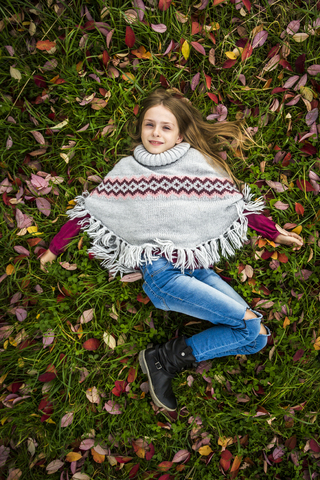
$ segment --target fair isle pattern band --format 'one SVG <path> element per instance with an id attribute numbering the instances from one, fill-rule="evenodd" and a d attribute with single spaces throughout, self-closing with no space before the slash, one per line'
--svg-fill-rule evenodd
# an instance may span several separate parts
<path id="1" fill-rule="evenodd" d="M 139 197 L 144 198 L 148 196 L 156 196 L 160 195 L 164 196 L 181 195 L 212 198 L 217 197 L 222 198 L 226 195 L 237 195 L 240 193 L 229 180 L 225 178 L 213 177 L 197 177 L 185 176 L 181 177 L 177 176 L 164 176 L 152 175 L 147 177 L 143 176 L 127 178 L 106 178 L 91 194 L 117 198 Z"/>

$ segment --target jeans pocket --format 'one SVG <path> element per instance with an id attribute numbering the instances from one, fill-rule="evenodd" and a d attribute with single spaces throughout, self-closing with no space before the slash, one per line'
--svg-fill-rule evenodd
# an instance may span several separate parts
<path id="1" fill-rule="evenodd" d="M 148 275 L 152 278 L 153 278 L 166 269 L 170 263 L 167 259 L 163 257 L 159 257 L 158 259 L 150 264 L 145 265 L 144 274 L 144 275 Z"/>

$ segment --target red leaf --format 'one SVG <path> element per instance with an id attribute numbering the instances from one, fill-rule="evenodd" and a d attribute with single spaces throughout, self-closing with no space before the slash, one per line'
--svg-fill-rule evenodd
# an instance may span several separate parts
<path id="1" fill-rule="evenodd" d="M 129 473 L 129 478 L 131 479 L 135 477 L 139 469 L 140 465 L 141 464 L 137 464 L 133 466 Z"/>
<path id="2" fill-rule="evenodd" d="M 148 296 L 145 297 L 144 298 L 140 292 L 137 296 L 137 301 L 141 302 L 142 303 L 147 304 L 150 300 Z"/>
<path id="3" fill-rule="evenodd" d="M 309 443 L 311 450 L 316 453 L 320 453 L 320 447 L 319 443 L 318 443 L 313 439 L 311 439 Z"/>
<path id="4" fill-rule="evenodd" d="M 132 383 L 135 379 L 137 375 L 137 369 L 133 367 L 130 367 L 128 375 L 127 380 L 128 383 Z"/>
<path id="5" fill-rule="evenodd" d="M 98 349 L 100 345 L 100 341 L 99 340 L 94 338 L 91 338 L 87 340 L 83 343 L 83 348 L 89 351 L 93 351 Z"/>
<path id="6" fill-rule="evenodd" d="M 212 79 L 209 75 L 205 74 L 203 75 L 205 75 L 206 83 L 207 88 L 210 89 L 211 87 Z"/>
<path id="7" fill-rule="evenodd" d="M 292 72 L 293 72 L 293 68 L 291 66 L 289 62 L 284 59 L 281 59 L 279 62 L 280 65 L 284 68 Z"/>
<path id="8" fill-rule="evenodd" d="M 196 42 L 190 42 L 193 47 L 200 53 L 203 55 L 206 55 L 205 49 L 204 48 L 200 43 Z"/>
<path id="9" fill-rule="evenodd" d="M 302 54 L 296 59 L 295 64 L 295 68 L 297 73 L 304 74 L 305 70 L 305 59 L 306 55 L 304 54 Z"/>
<path id="10" fill-rule="evenodd" d="M 165 11 L 170 7 L 172 0 L 159 0 L 159 2 L 158 6 L 159 10 L 164 11 Z"/>
<path id="11" fill-rule="evenodd" d="M 216 95 L 212 93 L 208 92 L 207 93 L 207 94 L 211 100 L 218 104 L 219 102 L 219 101 Z"/>
<path id="12" fill-rule="evenodd" d="M 269 259 L 272 256 L 274 252 L 270 252 L 266 250 L 265 250 L 261 256 L 262 259 L 265 260 Z"/>
<path id="13" fill-rule="evenodd" d="M 110 59 L 110 57 L 106 49 L 105 51 L 104 49 L 103 54 L 103 59 L 102 57 L 103 64 L 106 68 Z"/>
<path id="14" fill-rule="evenodd" d="M 133 457 L 117 456 L 115 457 L 118 463 L 127 463 L 131 461 Z"/>
<path id="15" fill-rule="evenodd" d="M 286 154 L 282 162 L 282 165 L 285 167 L 289 165 L 290 164 L 291 156 L 292 156 L 290 152 Z"/>
<path id="16" fill-rule="evenodd" d="M 307 181 L 303 179 L 298 179 L 296 182 L 297 185 L 299 189 L 305 192 L 307 192 L 314 191 L 314 187 Z"/>
<path id="17" fill-rule="evenodd" d="M 235 65 L 236 61 L 237 60 L 233 60 L 230 59 L 226 60 L 222 66 L 222 68 L 226 69 L 231 68 Z"/>
<path id="18" fill-rule="evenodd" d="M 296 447 L 297 439 L 296 435 L 293 435 L 293 436 L 286 440 L 285 443 L 285 447 L 289 449 L 289 450 L 293 450 Z"/>
<path id="19" fill-rule="evenodd" d="M 174 463 L 170 461 L 165 461 L 161 462 L 158 466 L 158 468 L 162 471 L 166 471 L 170 469 Z"/>
<path id="20" fill-rule="evenodd" d="M 249 41 L 245 46 L 243 52 L 242 50 L 241 60 L 244 61 L 252 55 L 253 50 L 252 46 Z"/>
<path id="21" fill-rule="evenodd" d="M 165 475 L 161 475 L 158 479 L 159 480 L 170 480 L 171 476 L 170 474 L 163 474 Z"/>
<path id="22" fill-rule="evenodd" d="M 202 30 L 202 28 L 199 24 L 198 22 L 192 22 L 192 28 L 191 35 L 194 35 L 198 33 Z"/>
<path id="23" fill-rule="evenodd" d="M 271 58 L 276 55 L 280 47 L 280 45 L 278 44 L 273 47 L 272 47 L 267 56 L 267 58 Z"/>
<path id="24" fill-rule="evenodd" d="M 169 87 L 169 84 L 166 79 L 163 75 L 160 75 L 160 82 L 162 87 L 167 88 Z"/>
<path id="25" fill-rule="evenodd" d="M 285 254 L 281 253 L 279 255 L 278 253 L 278 258 L 279 262 L 283 263 L 287 263 L 288 262 L 288 258 Z"/>
<path id="26" fill-rule="evenodd" d="M 296 202 L 295 205 L 295 210 L 298 215 L 302 215 L 303 217 L 304 213 L 304 208 L 300 203 Z"/>
<path id="27" fill-rule="evenodd" d="M 128 47 L 131 48 L 134 46 L 135 42 L 135 36 L 134 32 L 131 27 L 127 26 L 126 29 L 125 42 Z"/>
<path id="28" fill-rule="evenodd" d="M 304 353 L 304 350 L 303 349 L 299 349 L 295 354 L 293 357 L 293 362 L 295 362 L 299 360 L 300 360 Z"/>
<path id="29" fill-rule="evenodd" d="M 38 380 L 41 382 L 48 382 L 56 378 L 56 374 L 53 372 L 47 372 L 43 374 L 41 374 L 38 378 Z"/>
<path id="30" fill-rule="evenodd" d="M 33 78 L 36 85 L 41 88 L 46 88 L 47 86 L 46 82 L 43 76 L 39 75 L 34 75 Z"/>
<path id="31" fill-rule="evenodd" d="M 281 87 L 277 87 L 273 89 L 271 93 L 272 94 L 278 93 L 288 90 L 285 88 Z"/>
<path id="32" fill-rule="evenodd" d="M 146 452 L 145 457 L 146 460 L 149 461 L 151 460 L 155 453 L 155 451 L 154 447 L 152 443 L 150 443 L 149 446 L 149 451 Z"/>
<path id="33" fill-rule="evenodd" d="M 230 467 L 231 460 L 232 456 L 231 452 L 227 450 L 224 450 L 221 454 L 221 458 L 219 462 L 224 471 L 227 471 Z"/>
<path id="34" fill-rule="evenodd" d="M 310 144 L 305 144 L 301 147 L 301 151 L 310 155 L 315 155 L 317 152 L 317 148 Z"/>
<path id="35" fill-rule="evenodd" d="M 133 111 L 133 112 L 135 116 L 138 114 L 139 109 L 139 105 L 135 105 Z"/>
<path id="36" fill-rule="evenodd" d="M 251 9 L 251 2 L 248 0 L 242 0 L 249 13 L 250 13 Z"/>

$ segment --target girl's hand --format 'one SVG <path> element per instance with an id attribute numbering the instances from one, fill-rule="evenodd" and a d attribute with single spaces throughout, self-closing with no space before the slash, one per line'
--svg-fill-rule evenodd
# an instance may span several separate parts
<path id="1" fill-rule="evenodd" d="M 281 244 L 287 245 L 296 247 L 293 249 L 295 250 L 299 250 L 303 244 L 303 239 L 297 234 L 293 232 L 286 232 L 286 234 L 280 234 L 276 237 L 275 242 Z"/>
<path id="2" fill-rule="evenodd" d="M 50 263 L 51 264 L 55 259 L 56 261 L 57 256 L 54 254 L 48 249 L 40 258 L 40 267 L 42 271 L 47 272 L 48 272 L 45 266 L 46 263 Z"/>

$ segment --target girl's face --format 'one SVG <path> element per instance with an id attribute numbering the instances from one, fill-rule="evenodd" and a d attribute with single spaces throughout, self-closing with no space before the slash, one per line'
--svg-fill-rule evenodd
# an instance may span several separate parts
<path id="1" fill-rule="evenodd" d="M 154 154 L 162 153 L 170 149 L 183 141 L 183 137 L 179 134 L 179 130 L 176 118 L 173 113 L 162 105 L 157 105 L 147 110 L 143 120 L 141 133 L 141 137 L 143 145 L 148 152 Z"/>

